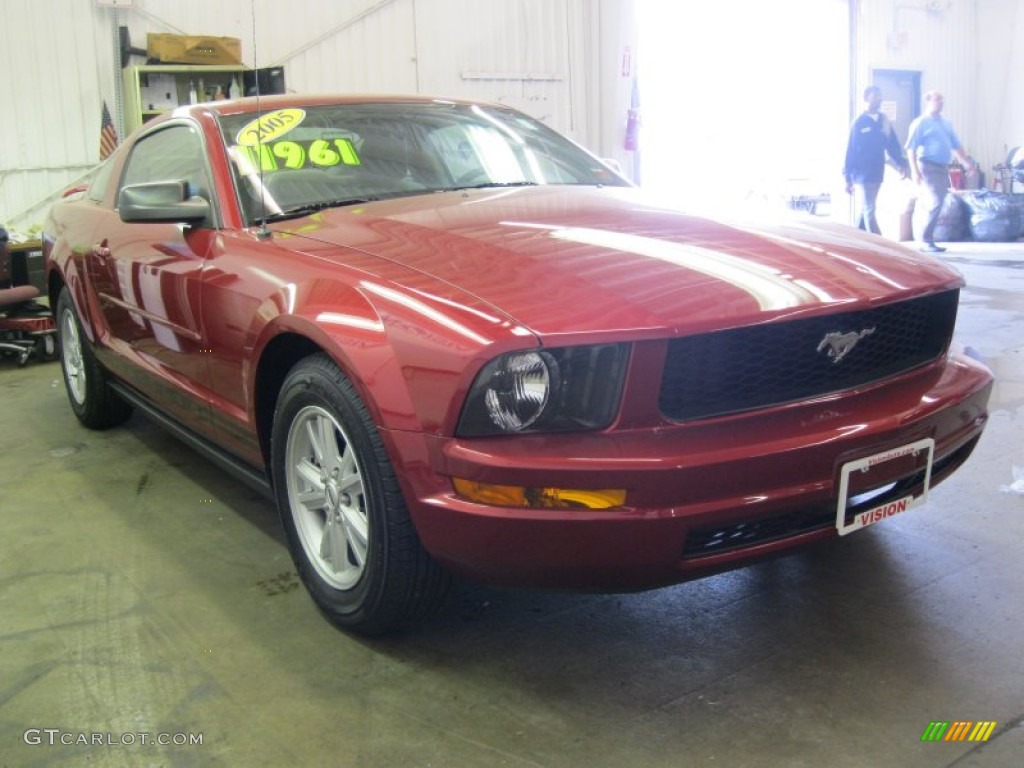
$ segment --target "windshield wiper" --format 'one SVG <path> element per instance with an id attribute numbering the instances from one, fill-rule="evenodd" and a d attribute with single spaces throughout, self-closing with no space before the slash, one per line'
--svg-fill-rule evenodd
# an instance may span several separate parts
<path id="1" fill-rule="evenodd" d="M 283 210 L 277 213 L 268 213 L 265 217 L 266 221 L 280 221 L 310 215 L 326 209 L 366 203 L 384 199 L 384 196 L 368 196 L 366 197 L 348 198 L 336 200 L 308 203 Z"/>
<path id="2" fill-rule="evenodd" d="M 477 184 L 457 186 L 453 187 L 446 187 L 437 191 L 453 191 L 475 189 L 514 187 L 539 186 L 537 182 L 528 181 L 505 182 L 485 182 Z"/>

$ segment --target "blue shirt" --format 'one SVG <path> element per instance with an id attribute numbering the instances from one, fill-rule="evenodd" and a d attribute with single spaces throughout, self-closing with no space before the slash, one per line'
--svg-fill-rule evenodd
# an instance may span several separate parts
<path id="1" fill-rule="evenodd" d="M 913 152 L 918 159 L 941 165 L 947 165 L 951 163 L 953 156 L 953 150 L 959 149 L 961 145 L 950 123 L 940 116 L 933 116 L 925 114 L 918 117 L 911 123 L 905 147 L 908 152 Z"/>

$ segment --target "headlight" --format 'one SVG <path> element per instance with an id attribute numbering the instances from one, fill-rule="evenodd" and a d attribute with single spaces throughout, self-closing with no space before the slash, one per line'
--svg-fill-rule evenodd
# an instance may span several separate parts
<path id="1" fill-rule="evenodd" d="M 477 436 L 516 433 L 600 429 L 609 425 L 617 412 L 629 349 L 625 344 L 517 351 L 505 354 L 489 362 L 479 373 L 469 394 L 457 430 L 461 436 Z"/>
<path id="2" fill-rule="evenodd" d="M 542 351 L 520 352 L 499 358 L 490 375 L 490 379 L 484 391 L 484 401 L 490 421 L 501 430 L 516 432 L 526 429 L 536 422 L 544 412 L 548 404 L 552 389 L 557 389 L 557 365 L 548 354 Z"/>

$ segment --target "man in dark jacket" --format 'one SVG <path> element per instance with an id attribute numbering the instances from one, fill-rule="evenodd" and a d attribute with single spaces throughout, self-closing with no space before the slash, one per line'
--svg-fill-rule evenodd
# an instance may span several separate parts
<path id="1" fill-rule="evenodd" d="M 908 166 L 897 136 L 889 120 L 879 109 L 882 100 L 880 88 L 872 85 L 864 90 L 865 111 L 855 119 L 851 126 L 845 160 L 844 172 L 847 193 L 856 192 L 857 227 L 880 235 L 875 211 L 877 197 L 884 175 L 884 168 L 887 154 L 894 167 L 899 169 L 903 178 L 908 176 Z"/>

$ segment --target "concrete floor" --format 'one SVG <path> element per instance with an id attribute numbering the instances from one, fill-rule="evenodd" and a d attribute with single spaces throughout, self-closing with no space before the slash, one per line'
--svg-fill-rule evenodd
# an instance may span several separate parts
<path id="1" fill-rule="evenodd" d="M 946 257 L 968 277 L 957 333 L 998 375 L 989 429 L 969 465 L 934 491 L 928 506 L 804 554 L 678 587 L 636 595 L 586 596 L 459 586 L 441 615 L 412 634 L 373 643 L 349 637 L 325 623 L 297 582 L 273 508 L 141 417 L 105 434 L 80 429 L 67 404 L 57 364 L 0 362 L 0 763 L 5 766 L 451 766 L 830 766 L 1021 766 L 1024 746 L 1024 494 L 1007 491 L 1024 464 L 1024 252 L 1021 245 L 959 244 Z M 930 721 L 997 721 L 987 743 L 920 741 Z M 198 740 L 203 744 L 143 745 L 141 735 Z"/>

